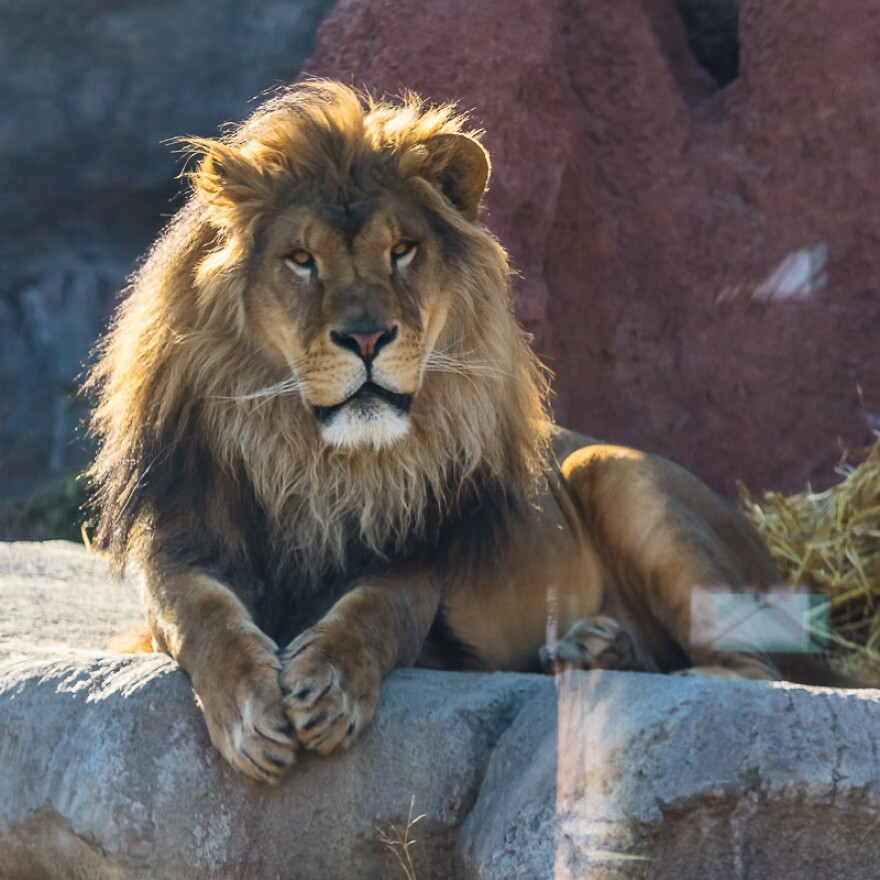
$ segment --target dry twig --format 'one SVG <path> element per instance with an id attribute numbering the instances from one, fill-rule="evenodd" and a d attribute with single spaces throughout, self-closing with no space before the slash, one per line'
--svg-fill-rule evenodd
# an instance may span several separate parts
<path id="1" fill-rule="evenodd" d="M 402 869 L 407 880 L 417 880 L 413 863 L 411 850 L 417 841 L 410 836 L 413 827 L 423 818 L 425 814 L 413 817 L 415 801 L 414 794 L 410 804 L 406 825 L 403 831 L 396 825 L 390 824 L 384 828 L 377 826 L 377 830 L 381 841 L 395 856 Z"/>

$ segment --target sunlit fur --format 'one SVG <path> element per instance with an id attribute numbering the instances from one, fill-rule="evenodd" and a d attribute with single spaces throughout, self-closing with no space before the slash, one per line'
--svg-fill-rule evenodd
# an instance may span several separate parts
<path id="1" fill-rule="evenodd" d="M 422 145 L 435 135 L 461 132 L 466 121 L 449 106 L 428 107 L 411 95 L 394 104 L 373 100 L 339 84 L 316 82 L 282 92 L 220 141 L 189 141 L 189 149 L 202 157 L 192 176 L 193 194 L 160 239 L 131 283 L 88 382 L 98 402 L 91 424 L 100 449 L 91 473 L 101 514 L 97 539 L 121 561 L 131 552 L 148 556 L 157 522 L 194 517 L 214 528 L 231 553 L 242 549 L 234 524 L 208 510 L 187 510 L 187 485 L 180 485 L 168 511 L 149 492 L 156 473 L 179 446 L 197 436 L 217 471 L 231 486 L 245 474 L 276 536 L 304 569 L 318 572 L 345 565 L 346 548 L 354 540 L 376 552 L 402 544 L 422 528 L 429 501 L 451 512 L 461 491 L 478 479 L 502 485 L 526 501 L 546 463 L 548 436 L 544 377 L 509 309 L 506 253 L 482 224 L 453 207 L 435 183 L 438 157 L 428 155 Z M 354 448 L 322 435 L 323 428 L 303 399 L 296 369 L 284 375 L 264 354 L 247 298 L 257 236 L 304 181 L 317 182 L 327 194 L 345 193 L 353 168 L 374 167 L 395 179 L 454 235 L 456 247 L 443 272 L 456 294 L 449 298 L 440 333 L 422 357 L 423 380 L 406 424 L 386 425 L 395 442 L 376 442 Z M 296 324 L 297 316 L 278 312 L 271 320 Z"/>

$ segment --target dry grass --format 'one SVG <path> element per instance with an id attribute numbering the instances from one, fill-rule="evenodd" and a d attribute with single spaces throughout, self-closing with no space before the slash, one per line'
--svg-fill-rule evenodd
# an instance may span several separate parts
<path id="1" fill-rule="evenodd" d="M 381 842 L 393 853 L 402 869 L 407 880 L 416 880 L 416 875 L 411 850 L 417 841 L 411 837 L 412 828 L 426 815 L 421 814 L 413 818 L 415 795 L 411 799 L 406 826 L 402 829 L 392 823 L 385 827 L 377 827 Z"/>
<path id="2" fill-rule="evenodd" d="M 790 496 L 766 491 L 760 502 L 755 501 L 744 486 L 739 486 L 741 500 L 747 516 L 757 528 L 789 582 L 828 597 L 830 607 L 829 660 L 835 667 L 871 683 L 880 684 L 880 444 L 880 439 L 861 453 L 848 455 L 837 468 L 842 480 L 826 491 L 817 493 L 807 491 Z"/>

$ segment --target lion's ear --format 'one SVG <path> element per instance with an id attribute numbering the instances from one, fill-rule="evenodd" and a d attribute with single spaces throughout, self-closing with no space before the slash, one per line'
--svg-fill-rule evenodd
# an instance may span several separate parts
<path id="1" fill-rule="evenodd" d="M 490 175 L 490 162 L 488 153 L 477 140 L 466 135 L 449 133 L 432 136 L 422 144 L 428 153 L 431 175 L 449 200 L 470 220 L 475 219 Z"/>
<path id="2" fill-rule="evenodd" d="M 207 203 L 218 208 L 231 208 L 266 196 L 268 187 L 267 170 L 241 151 L 220 141 L 192 138 L 185 141 L 187 149 L 202 156 L 197 168 L 190 176 L 196 193 Z"/>

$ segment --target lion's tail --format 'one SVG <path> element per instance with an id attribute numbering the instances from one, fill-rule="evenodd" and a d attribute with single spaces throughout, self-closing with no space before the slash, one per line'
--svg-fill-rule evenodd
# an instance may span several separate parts
<path id="1" fill-rule="evenodd" d="M 817 656 L 800 654 L 794 654 L 773 655 L 774 660 L 780 668 L 786 680 L 809 685 L 842 688 L 871 688 L 873 685 L 862 682 L 846 674 L 833 669 L 822 659 Z"/>
<path id="2" fill-rule="evenodd" d="M 115 653 L 155 653 L 157 649 L 150 629 L 147 624 L 138 624 L 114 636 L 107 644 L 107 649 Z"/>

